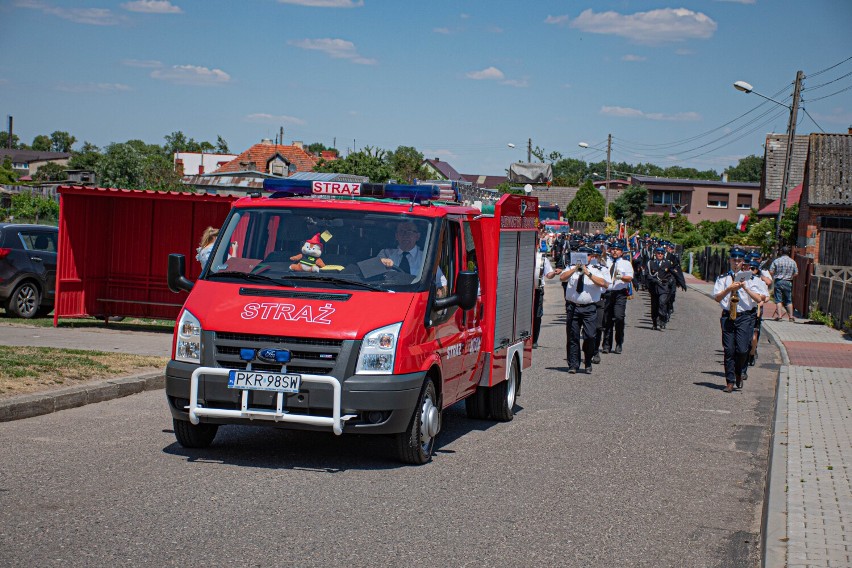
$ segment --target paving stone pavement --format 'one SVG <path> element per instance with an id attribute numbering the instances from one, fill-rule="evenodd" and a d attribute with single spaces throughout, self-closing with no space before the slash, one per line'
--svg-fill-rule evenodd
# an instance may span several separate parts
<path id="1" fill-rule="evenodd" d="M 852 567 L 852 420 L 852 341 L 839 331 L 798 318 L 796 322 L 764 320 L 763 327 L 780 346 L 786 364 L 780 368 L 763 536 L 763 567 Z M 711 296 L 713 285 L 688 276 L 688 286 Z"/>

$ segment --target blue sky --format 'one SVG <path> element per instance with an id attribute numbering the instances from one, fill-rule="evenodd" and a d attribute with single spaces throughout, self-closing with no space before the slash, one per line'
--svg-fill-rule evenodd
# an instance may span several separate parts
<path id="1" fill-rule="evenodd" d="M 608 133 L 613 135 L 612 160 L 721 170 L 750 154 L 762 155 L 766 133 L 787 131 L 788 109 L 732 88 L 733 81 L 746 80 L 760 93 L 790 105 L 796 70 L 806 74 L 798 132 L 845 132 L 852 123 L 852 4 L 846 0 L 513 1 L 297 0 L 130 0 L 124 1 L 0 0 L 0 130 L 7 130 L 7 115 L 14 116 L 14 132 L 25 142 L 60 129 L 99 146 L 134 139 L 161 144 L 165 135 L 181 129 L 188 137 L 214 142 L 220 134 L 235 154 L 284 128 L 284 141 L 335 143 L 342 152 L 367 145 L 388 149 L 406 145 L 451 163 L 460 173 L 502 174 L 513 160 L 526 159 L 526 142 L 588 162 L 605 159 L 605 152 L 577 147 L 580 141 L 604 149 Z"/>

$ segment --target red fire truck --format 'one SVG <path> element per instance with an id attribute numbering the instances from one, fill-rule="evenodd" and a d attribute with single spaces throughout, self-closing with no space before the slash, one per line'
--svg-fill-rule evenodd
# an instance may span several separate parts
<path id="1" fill-rule="evenodd" d="M 430 461 L 444 409 L 464 398 L 468 416 L 477 419 L 511 420 L 523 372 L 530 367 L 537 209 L 537 198 L 506 194 L 488 211 L 465 206 L 440 186 L 325 182 L 282 179 L 265 182 L 274 193 L 243 198 L 234 203 L 203 272 L 195 283 L 186 279 L 184 255 L 170 255 L 168 278 L 171 291 L 190 291 L 176 324 L 172 353 L 166 374 L 166 393 L 178 442 L 185 447 L 207 447 L 223 424 L 248 424 L 349 433 L 393 435 L 400 460 L 418 465 Z"/>

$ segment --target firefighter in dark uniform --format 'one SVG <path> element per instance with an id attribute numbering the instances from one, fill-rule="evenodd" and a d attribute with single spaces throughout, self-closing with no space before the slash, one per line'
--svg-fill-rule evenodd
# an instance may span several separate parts
<path id="1" fill-rule="evenodd" d="M 713 289 L 714 298 L 722 307 L 721 325 L 726 385 L 724 392 L 731 393 L 735 388 L 741 388 L 743 380 L 747 378 L 747 364 L 754 330 L 757 308 L 760 303 L 765 301 L 768 295 L 768 290 L 764 282 L 757 276 L 742 270 L 745 253 L 742 249 L 735 248 L 730 251 L 730 271 L 717 278 Z M 745 277 L 740 279 L 739 274 Z"/>
<path id="2" fill-rule="evenodd" d="M 673 264 L 665 258 L 665 249 L 661 246 L 654 248 L 654 258 L 648 262 L 646 282 L 651 300 L 651 317 L 654 330 L 664 330 L 669 320 L 668 308 L 669 304 L 669 294 L 674 282 Z"/>
<path id="3" fill-rule="evenodd" d="M 682 271 L 681 260 L 675 251 L 675 245 L 667 241 L 665 244 L 666 253 L 665 258 L 671 262 L 673 266 L 673 273 L 674 277 L 672 281 L 670 289 L 668 310 L 669 318 L 673 315 L 677 289 L 679 286 L 683 291 L 687 291 L 685 279 Z"/>

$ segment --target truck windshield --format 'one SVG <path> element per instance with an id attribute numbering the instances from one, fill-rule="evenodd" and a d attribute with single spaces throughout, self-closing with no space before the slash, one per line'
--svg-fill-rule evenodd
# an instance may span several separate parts
<path id="1" fill-rule="evenodd" d="M 397 214 L 344 210 L 295 208 L 289 209 L 268 208 L 240 209 L 232 211 L 218 240 L 203 278 L 220 281 L 251 282 L 288 287 L 345 288 L 385 291 L 417 291 L 425 289 L 441 275 L 432 268 L 435 264 L 432 252 L 436 220 Z"/>

